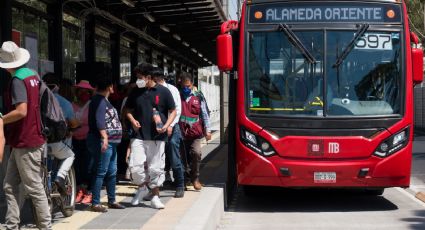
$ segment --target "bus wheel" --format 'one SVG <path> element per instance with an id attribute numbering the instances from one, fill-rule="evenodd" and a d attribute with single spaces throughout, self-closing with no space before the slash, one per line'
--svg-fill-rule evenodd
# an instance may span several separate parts
<path id="1" fill-rule="evenodd" d="M 261 191 L 260 192 L 261 188 L 260 186 L 254 186 L 244 185 L 243 187 L 243 191 L 245 196 L 256 196 L 260 195 Z"/>
<path id="2" fill-rule="evenodd" d="M 383 195 L 384 191 L 384 188 L 379 188 L 381 189 L 368 189 L 364 192 L 366 192 L 366 195 L 379 196 Z"/>

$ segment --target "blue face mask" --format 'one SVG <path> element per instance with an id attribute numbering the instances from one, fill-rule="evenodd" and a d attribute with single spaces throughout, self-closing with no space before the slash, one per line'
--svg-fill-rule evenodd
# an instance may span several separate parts
<path id="1" fill-rule="evenodd" d="M 183 96 L 188 97 L 190 95 L 191 91 L 192 90 L 188 87 L 184 87 L 183 86 L 182 91 Z"/>

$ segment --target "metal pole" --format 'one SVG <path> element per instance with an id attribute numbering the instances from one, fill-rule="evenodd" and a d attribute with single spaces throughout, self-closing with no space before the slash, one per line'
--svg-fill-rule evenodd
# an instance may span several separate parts
<path id="1" fill-rule="evenodd" d="M 237 0 L 237 19 L 239 19 L 241 10 L 241 0 Z"/>

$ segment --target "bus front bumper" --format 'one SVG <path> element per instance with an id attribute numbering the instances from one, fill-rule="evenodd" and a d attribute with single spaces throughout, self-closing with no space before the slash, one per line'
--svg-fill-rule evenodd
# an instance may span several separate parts
<path id="1" fill-rule="evenodd" d="M 375 187 L 379 188 L 386 187 L 408 187 L 410 182 L 411 162 L 411 142 L 405 148 L 394 154 L 386 158 L 380 158 L 373 156 L 361 159 L 321 160 L 283 158 L 279 156 L 274 156 L 266 158 L 255 153 L 243 146 L 239 150 L 237 156 L 237 161 L 238 183 L 242 185 L 276 186 L 283 187 L 337 187 L 346 188 Z M 336 176 L 331 178 L 317 178 L 317 175 L 326 175 Z"/>

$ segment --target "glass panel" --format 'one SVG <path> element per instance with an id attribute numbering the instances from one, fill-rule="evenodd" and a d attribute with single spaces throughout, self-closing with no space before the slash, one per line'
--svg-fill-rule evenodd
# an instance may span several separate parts
<path id="1" fill-rule="evenodd" d="M 39 58 L 42 59 L 48 60 L 48 24 L 46 20 L 44 19 L 40 19 L 39 17 Z"/>
<path id="2" fill-rule="evenodd" d="M 138 52 L 138 63 L 146 62 L 146 55 L 145 50 L 139 47 Z"/>
<path id="3" fill-rule="evenodd" d="M 131 53 L 130 49 L 126 46 L 124 46 L 122 45 L 120 49 L 120 83 L 121 85 L 125 84 L 129 82 L 131 78 L 131 65 L 130 61 L 131 57 Z"/>
<path id="4" fill-rule="evenodd" d="M 22 3 L 28 6 L 32 7 L 45 13 L 47 12 L 47 6 L 44 2 L 40 1 L 30 0 L 17 0 L 17 1 Z"/>
<path id="5" fill-rule="evenodd" d="M 23 12 L 15 8 L 12 8 L 12 28 L 20 33 L 20 37 L 19 42 L 17 40 L 17 45 L 21 47 L 22 47 L 23 43 L 23 22 Z"/>
<path id="6" fill-rule="evenodd" d="M 107 63 L 111 63 L 111 55 L 110 50 L 111 46 L 110 41 L 110 34 L 106 31 L 100 28 L 96 27 L 95 29 L 96 39 L 95 37 L 96 55 L 96 61 L 102 61 Z"/>
<path id="7" fill-rule="evenodd" d="M 400 57 L 401 53 L 400 38 L 400 32 L 387 32 L 367 31 L 356 43 L 354 47 L 339 66 L 335 66 L 334 64 L 347 45 L 354 37 L 355 31 L 332 31 L 327 34 L 327 80 L 328 84 L 327 91 L 327 114 L 336 116 L 343 115 L 357 116 L 366 115 L 381 115 L 396 114 L 400 113 L 401 97 L 401 76 Z"/>
<path id="8" fill-rule="evenodd" d="M 110 42 L 103 39 L 99 39 L 97 38 L 95 39 L 96 47 L 96 61 L 101 61 L 109 63 L 111 63 L 110 46 Z"/>
<path id="9" fill-rule="evenodd" d="M 313 64 L 307 60 L 302 53 L 299 47 L 294 46 L 285 33 L 280 32 L 254 32 L 249 35 L 249 57 L 248 102 L 248 107 L 251 114 L 270 114 L 293 115 L 323 116 L 323 43 L 323 31 L 294 31 L 296 35 L 308 51 L 313 55 L 317 62 Z"/>
<path id="10" fill-rule="evenodd" d="M 64 73 L 63 74 L 64 78 L 71 80 L 73 83 L 75 80 L 75 68 L 76 62 L 80 61 L 81 60 L 80 43 L 81 39 L 79 33 L 79 32 L 67 27 L 63 27 L 63 36 L 64 52 L 63 69 Z"/>
<path id="11" fill-rule="evenodd" d="M 76 26 L 80 26 L 80 20 L 73 16 L 69 14 L 63 13 L 63 20 L 72 24 Z"/>

